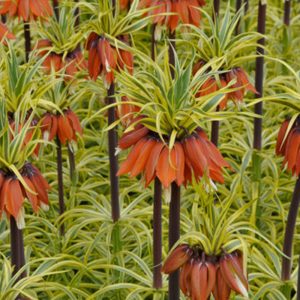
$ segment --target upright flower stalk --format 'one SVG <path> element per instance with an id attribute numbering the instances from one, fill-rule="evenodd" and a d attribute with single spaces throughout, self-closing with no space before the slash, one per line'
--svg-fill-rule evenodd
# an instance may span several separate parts
<path id="1" fill-rule="evenodd" d="M 153 288 L 159 289 L 162 288 L 162 276 L 161 272 L 162 252 L 162 186 L 160 181 L 156 176 L 154 184 L 154 189 L 153 212 Z"/>
<path id="2" fill-rule="evenodd" d="M 217 17 L 219 15 L 220 5 L 220 0 L 214 0 L 213 2 L 214 12 Z"/>
<path id="3" fill-rule="evenodd" d="M 257 54 L 259 55 L 256 59 L 256 67 L 255 86 L 257 93 L 255 97 L 259 98 L 263 96 L 263 79 L 264 71 L 263 73 L 264 63 L 264 50 L 263 46 L 265 45 L 265 39 L 261 38 L 258 42 L 260 46 L 257 47 Z M 262 118 L 254 118 L 254 138 L 253 147 L 257 150 L 261 150 L 262 146 Z M 258 7 L 258 22 L 257 31 L 261 34 L 265 34 L 266 12 L 267 5 L 260 0 Z M 255 113 L 262 116 L 263 112 L 263 105 L 261 101 L 255 105 Z"/>
<path id="4" fill-rule="evenodd" d="M 293 242 L 294 232 L 296 225 L 297 218 L 299 209 L 300 199 L 300 154 L 299 150 L 300 140 L 300 122 L 299 117 L 291 124 L 289 123 L 292 121 L 288 119 L 284 121 L 279 131 L 278 136 L 276 147 L 276 154 L 284 156 L 283 167 L 285 164 L 287 169 L 294 175 L 298 177 L 295 186 L 292 199 L 289 210 L 286 227 L 283 248 L 283 252 L 285 255 L 282 259 L 282 270 L 281 277 L 283 281 L 290 280 L 291 274 Z M 291 126 L 290 132 L 287 132 L 289 125 Z"/>
<path id="5" fill-rule="evenodd" d="M 118 170 L 118 156 L 114 154 L 117 147 L 117 133 L 116 128 L 113 128 L 108 131 L 108 146 L 110 166 L 111 201 L 112 213 L 112 217 L 114 224 L 119 220 L 120 216 L 119 193 L 119 182 L 117 174 Z M 111 82 L 110 86 L 107 92 L 107 99 L 108 105 L 115 104 L 116 102 L 114 94 L 115 94 L 115 87 L 114 82 Z M 115 122 L 115 107 L 110 107 L 108 111 L 108 127 Z"/>
<path id="6" fill-rule="evenodd" d="M 11 257 L 11 263 L 14 269 L 13 270 L 13 277 L 25 264 L 24 244 L 23 237 L 23 231 L 17 227 L 17 224 L 15 219 L 12 215 L 10 218 L 10 235 Z M 23 279 L 21 278 L 26 277 L 26 272 L 24 272 L 19 276 L 18 280 Z"/>
<path id="7" fill-rule="evenodd" d="M 243 0 L 236 0 L 236 13 L 241 9 L 242 1 Z M 235 30 L 235 34 L 238 35 L 240 31 L 240 19 L 236 26 Z"/>
<path id="8" fill-rule="evenodd" d="M 57 166 L 58 190 L 59 210 L 59 214 L 62 215 L 64 214 L 65 210 L 64 192 L 63 173 L 62 153 L 62 148 L 60 140 L 57 135 L 56 139 L 57 159 Z M 59 229 L 61 236 L 64 236 L 65 234 L 65 227 L 63 222 L 62 222 L 59 228 Z"/>
<path id="9" fill-rule="evenodd" d="M 160 181 L 158 177 L 155 178 L 154 187 L 153 210 L 153 288 L 159 289 L 162 288 L 162 275 L 161 271 L 162 253 L 162 186 Z M 155 32 L 156 24 L 152 24 L 151 29 L 151 57 L 154 62 L 156 59 L 156 52 L 155 54 L 156 47 Z"/>
<path id="10" fill-rule="evenodd" d="M 254 122 L 253 145 L 254 151 L 252 157 L 253 181 L 257 183 L 260 191 L 261 167 L 261 161 L 259 153 L 262 148 L 262 125 L 263 105 L 262 100 L 256 104 L 254 109 L 255 113 L 261 117 L 254 118 Z M 255 95 L 255 98 L 261 98 L 263 95 L 264 64 L 264 51 L 265 39 L 261 38 L 258 42 L 258 46 L 256 51 L 258 56 L 256 59 L 255 84 L 255 88 L 257 92 Z M 258 33 L 263 34 L 265 33 L 266 14 L 267 4 L 260 0 L 258 6 L 258 22 L 257 29 Z M 259 201 L 256 201 L 253 206 L 252 213 L 251 217 L 254 225 L 256 222 L 257 206 L 259 205 Z"/>
<path id="11" fill-rule="evenodd" d="M 55 15 L 55 16 L 58 21 L 59 17 L 59 0 L 53 0 L 53 8 Z"/>
<path id="12" fill-rule="evenodd" d="M 64 110 L 62 116 L 61 114 L 45 113 L 42 119 L 41 129 L 45 140 L 51 141 L 55 139 L 57 152 L 57 166 L 58 188 L 59 210 L 61 216 L 65 211 L 64 191 L 63 174 L 62 145 L 67 145 L 68 151 L 72 151 L 70 144 L 73 141 L 77 142 L 77 134 L 82 135 L 82 129 L 79 120 L 77 116 L 71 109 L 66 109 L 68 110 Z M 70 172 L 71 180 L 74 181 L 74 171 L 75 165 L 74 156 L 72 156 L 70 162 Z M 65 232 L 65 228 L 63 222 L 62 223 L 59 228 L 61 236 L 64 236 Z"/>
<path id="13" fill-rule="evenodd" d="M 214 144 L 214 145 L 218 146 L 219 135 L 219 131 L 220 123 L 218 120 L 214 120 L 213 122 L 212 120 L 211 131 L 211 140 Z M 215 22 L 217 21 L 214 19 L 219 17 L 220 1 L 221 0 L 214 0 L 213 5 L 214 10 L 213 13 L 213 18 Z M 217 112 L 221 109 L 219 108 L 221 107 L 217 106 L 216 111 Z"/>
<path id="14" fill-rule="evenodd" d="M 171 200 L 169 206 L 169 250 L 171 250 L 175 243 L 179 240 L 180 236 L 180 199 L 181 201 L 180 192 L 180 186 L 173 182 L 171 186 Z M 176 300 L 180 298 L 179 277 L 179 272 L 178 270 L 169 275 L 169 279 L 168 298 L 171 300 Z M 169 62 L 170 72 L 173 80 L 175 76 L 175 58 L 176 44 L 175 40 L 176 36 L 176 32 L 171 30 L 170 29 L 169 36 L 170 43 L 169 46 Z"/>
<path id="15" fill-rule="evenodd" d="M 29 56 L 31 51 L 31 38 L 30 27 L 30 23 L 26 21 L 24 21 L 24 30 L 25 46 L 25 54 L 26 62 L 30 61 L 29 60 Z"/>
<path id="16" fill-rule="evenodd" d="M 290 24 L 290 20 L 291 8 L 291 4 L 292 0 L 285 0 L 284 5 L 284 14 L 283 21 L 286 26 L 289 26 Z"/>
<path id="17" fill-rule="evenodd" d="M 284 281 L 290 280 L 291 274 L 292 259 L 293 257 L 292 253 L 293 247 L 293 242 L 294 232 L 296 225 L 297 218 L 299 209 L 300 199 L 300 177 L 298 176 L 295 186 L 292 199 L 292 202 L 291 202 L 287 220 L 283 248 L 283 252 L 286 256 L 282 256 L 282 266 L 281 279 Z"/>

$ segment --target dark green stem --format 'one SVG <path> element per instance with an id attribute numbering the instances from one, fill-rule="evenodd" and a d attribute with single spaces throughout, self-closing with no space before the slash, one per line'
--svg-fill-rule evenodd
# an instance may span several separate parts
<path id="1" fill-rule="evenodd" d="M 156 45 L 155 36 L 155 32 L 156 26 L 154 23 L 151 28 L 151 57 L 154 62 L 156 57 L 155 52 Z"/>
<path id="2" fill-rule="evenodd" d="M 153 273 L 153 288 L 159 289 L 162 288 L 162 276 L 161 272 L 162 252 L 162 193 L 162 186 L 160 181 L 156 176 L 154 186 L 153 216 Z M 151 33 L 151 57 L 154 62 L 155 60 L 155 49 L 156 45 L 155 38 L 155 31 L 156 25 L 153 23 Z"/>
<path id="3" fill-rule="evenodd" d="M 180 189 L 174 181 L 171 187 L 171 200 L 169 208 L 169 251 L 173 246 L 179 239 L 180 237 Z M 179 282 L 179 276 L 180 272 L 178 270 L 169 275 L 169 300 L 179 300 L 180 295 Z"/>
<path id="4" fill-rule="evenodd" d="M 110 0 L 112 1 L 111 4 L 112 2 L 113 16 L 115 16 L 116 10 L 116 0 Z"/>
<path id="5" fill-rule="evenodd" d="M 249 9 L 249 1 L 247 0 L 243 1 L 245 2 L 245 6 L 244 11 L 246 15 Z"/>
<path id="6" fill-rule="evenodd" d="M 292 0 L 285 0 L 284 7 L 284 18 L 283 20 L 285 25 L 288 26 L 290 25 L 290 18 L 291 8 L 291 4 Z"/>
<path id="7" fill-rule="evenodd" d="M 298 276 L 297 289 L 296 294 L 297 292 L 297 300 L 300 300 L 300 256 L 299 254 L 298 267 Z"/>
<path id="8" fill-rule="evenodd" d="M 171 186 L 171 199 L 169 207 L 169 251 L 180 237 L 180 189 L 174 181 Z M 169 279 L 168 298 L 170 300 L 179 300 L 180 295 L 179 282 L 179 270 L 178 270 L 169 275 Z M 175 41 L 176 35 L 175 31 L 173 32 L 170 31 L 169 34 L 170 45 L 169 46 L 169 62 L 170 72 L 173 79 L 175 78 L 175 57 L 176 45 Z"/>
<path id="9" fill-rule="evenodd" d="M 59 20 L 59 4 L 58 2 L 60 1 L 56 0 L 53 0 L 53 9 L 57 20 Z"/>
<path id="10" fill-rule="evenodd" d="M 25 46 L 25 54 L 26 62 L 30 61 L 29 60 L 29 55 L 31 51 L 31 39 L 30 28 L 30 24 L 28 22 L 24 22 L 24 30 Z"/>
<path id="11" fill-rule="evenodd" d="M 299 208 L 300 198 L 300 177 L 298 177 L 294 190 L 293 195 L 292 201 L 290 205 L 287 222 L 284 240 L 283 251 L 283 253 L 288 257 L 283 257 L 282 264 L 282 270 L 281 277 L 283 281 L 286 281 L 290 279 L 291 273 L 292 256 L 293 242 L 294 231 L 295 229 L 297 218 Z"/>
<path id="12" fill-rule="evenodd" d="M 23 234 L 22 230 L 18 229 L 16 222 L 13 216 L 11 216 L 10 219 L 10 226 L 11 248 L 11 262 L 13 269 L 13 277 L 25 264 L 24 246 L 23 239 Z M 18 277 L 17 281 L 21 280 L 22 278 L 26 277 L 26 273 L 25 271 Z M 16 300 L 24 300 L 24 298 L 20 296 L 16 296 Z"/>
<path id="13" fill-rule="evenodd" d="M 216 146 L 218 146 L 219 134 L 219 130 L 220 122 L 216 120 L 212 122 L 211 135 L 211 139 L 212 143 Z M 219 106 L 217 106 L 216 111 L 217 113 L 220 109 Z"/>
<path id="14" fill-rule="evenodd" d="M 213 4 L 214 4 L 213 8 L 214 6 L 214 12 L 217 17 L 219 15 L 220 5 L 220 0 L 214 0 Z"/>
<path id="15" fill-rule="evenodd" d="M 62 156 L 62 145 L 57 135 L 56 139 L 57 149 L 57 166 L 58 186 L 59 206 L 59 210 L 60 216 L 65 212 L 64 193 L 63 179 L 63 175 Z M 60 232 L 61 236 L 64 236 L 65 232 L 65 227 L 63 222 L 62 222 L 59 229 L 60 229 Z"/>
<path id="16" fill-rule="evenodd" d="M 117 133 L 116 128 L 113 128 L 108 131 L 108 141 L 110 168 L 110 180 L 111 198 L 112 216 L 113 222 L 117 222 L 120 217 L 119 194 L 119 181 L 117 176 L 118 166 L 118 158 L 115 154 L 115 150 L 117 146 Z M 113 82 L 108 91 L 108 104 L 110 105 L 116 102 L 114 97 L 115 91 L 115 86 Z M 114 123 L 115 119 L 115 108 L 111 106 L 108 110 L 108 124 L 109 126 Z"/>
<path id="17" fill-rule="evenodd" d="M 75 156 L 73 150 L 70 145 L 69 143 L 68 145 L 68 156 L 69 160 L 70 174 L 70 178 L 73 184 L 74 182 L 75 184 L 76 176 L 76 169 Z"/>
<path id="18" fill-rule="evenodd" d="M 170 41 L 168 52 L 169 50 L 169 64 L 171 76 L 174 80 L 175 74 L 175 60 L 176 44 L 175 40 L 176 36 L 176 32 L 175 31 L 173 32 L 170 31 L 169 34 L 169 43 Z"/>
<path id="19" fill-rule="evenodd" d="M 236 13 L 241 9 L 242 1 L 243 0 L 236 0 Z M 239 20 L 236 26 L 235 30 L 235 34 L 238 35 L 240 32 L 240 20 Z"/>
<path id="20" fill-rule="evenodd" d="M 161 261 L 162 263 L 162 198 L 161 200 L 162 194 L 162 188 L 160 180 L 157 178 L 155 178 L 154 191 L 153 214 L 153 266 L 154 264 L 153 271 L 153 288 L 157 289 L 162 288 Z"/>
<path id="21" fill-rule="evenodd" d="M 264 66 L 264 50 L 262 46 L 266 45 L 265 44 L 265 39 L 261 38 L 258 42 L 259 46 L 257 48 L 257 53 L 259 56 L 256 60 L 256 68 L 255 87 L 257 91 L 256 98 L 259 98 L 263 96 L 263 88 Z M 254 140 L 253 145 L 254 149 L 261 150 L 262 146 L 262 118 L 254 118 Z M 265 34 L 266 9 L 266 4 L 262 5 L 260 0 L 259 4 L 258 23 L 258 33 Z M 263 105 L 261 101 L 255 105 L 255 114 L 262 116 L 263 112 Z"/>

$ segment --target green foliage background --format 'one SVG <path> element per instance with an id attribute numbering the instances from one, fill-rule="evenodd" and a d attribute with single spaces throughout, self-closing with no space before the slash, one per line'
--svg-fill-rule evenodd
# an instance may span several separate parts
<path id="1" fill-rule="evenodd" d="M 72 96 L 68 100 L 71 107 L 78 115 L 84 128 L 83 138 L 75 145 L 76 161 L 76 180 L 70 181 L 67 149 L 63 148 L 66 213 L 58 217 L 58 200 L 55 144 L 42 146 L 42 153 L 36 163 L 52 187 L 49 195 L 51 204 L 49 211 L 35 215 L 26 203 L 26 225 L 24 236 L 28 276 L 17 283 L 17 276 L 11 277 L 9 227 L 4 217 L 0 223 L 0 299 L 13 299 L 20 293 L 29 299 L 157 299 L 166 299 L 168 277 L 164 276 L 164 288 L 160 291 L 152 289 L 152 223 L 153 185 L 145 189 L 140 179 L 129 179 L 126 175 L 120 178 L 121 219 L 114 225 L 111 219 L 109 169 L 105 107 L 106 90 L 100 78 L 95 82 L 90 81 L 84 72 L 70 87 Z M 284 283 L 280 280 L 283 238 L 288 211 L 295 180 L 287 171 L 281 170 L 282 158 L 276 157 L 274 148 L 279 127 L 285 118 L 300 111 L 299 69 L 300 65 L 299 51 L 300 3 L 293 1 L 291 26 L 287 29 L 282 23 L 283 1 L 268 1 L 267 19 L 264 110 L 263 123 L 263 149 L 260 154 L 262 173 L 259 182 L 254 181 L 252 169 L 253 113 L 254 98 L 249 94 L 241 108 L 230 105 L 227 113 L 206 117 L 199 122 L 209 133 L 212 119 L 221 119 L 219 149 L 235 170 L 225 174 L 225 185 L 219 185 L 216 192 L 207 193 L 202 186 L 197 184 L 182 190 L 181 226 L 182 240 L 200 243 L 209 254 L 224 248 L 229 251 L 243 249 L 250 286 L 249 299 L 286 299 L 287 290 L 296 288 L 300 243 L 298 218 L 294 241 L 293 274 L 290 282 Z M 144 69 L 146 57 L 150 55 L 150 27 L 145 19 L 143 25 L 139 22 L 131 35 L 136 55 L 135 75 Z M 82 11 L 80 32 L 72 41 L 73 45 L 87 38 L 90 29 L 99 26 L 97 9 L 106 1 L 79 1 L 78 5 Z M 178 30 L 177 48 L 179 60 L 184 66 L 197 52 L 196 42 L 183 31 Z M 256 31 L 257 1 L 250 1 L 250 9 L 247 15 L 242 16 L 241 31 Z M 8 23 L 18 38 L 12 44 L 19 62 L 23 60 L 23 45 L 22 24 L 15 20 Z M 1 98 L 8 102 L 8 96 L 5 92 L 5 84 L 12 81 L 5 62 L 8 48 L 3 48 L 1 58 Z M 163 257 L 168 255 L 168 204 L 163 202 Z M 255 46 L 240 62 L 247 71 L 253 83 L 255 63 Z M 45 91 L 36 95 L 36 101 L 28 100 L 40 116 L 50 101 Z M 35 81 L 29 83 L 46 90 L 50 80 L 39 68 L 34 76 Z M 168 42 L 163 38 L 158 45 L 157 63 L 163 66 Z M 133 31 L 129 26 L 130 20 L 122 26 L 111 25 L 108 35 L 112 40 L 116 33 Z M 44 35 L 47 24 L 32 24 L 33 39 Z M 66 227 L 66 235 L 62 239 L 58 229 L 63 220 Z M 38 64 L 34 53 L 29 65 L 32 69 Z M 56 95 L 54 104 L 60 106 L 59 101 L 63 100 L 63 95 Z M 117 101 L 123 93 L 121 83 L 117 88 Z M 121 241 L 116 240 L 116 226 L 121 231 Z M 74 3 L 65 0 L 61 6 L 72 7 Z M 212 2 L 203 9 L 211 15 Z M 225 0 L 220 9 L 223 16 L 227 4 Z M 126 158 L 127 153 L 120 153 L 120 162 Z M 52 76 L 51 81 L 54 86 L 59 79 Z M 231 299 L 242 299 L 233 294 Z M 234 4 L 232 0 L 231 7 L 234 14 Z M 12 103 L 20 101 L 12 97 Z M 119 126 L 120 135 L 123 129 Z"/>

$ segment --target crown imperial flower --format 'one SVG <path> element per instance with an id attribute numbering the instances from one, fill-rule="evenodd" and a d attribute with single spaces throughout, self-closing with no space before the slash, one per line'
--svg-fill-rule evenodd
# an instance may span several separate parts
<path id="1" fill-rule="evenodd" d="M 26 163 L 22 169 L 21 172 L 23 182 L 28 186 L 25 186 L 14 174 L 6 173 L 2 170 L 0 170 L 0 218 L 3 212 L 5 212 L 7 216 L 13 216 L 17 223 L 19 228 L 24 227 L 24 212 L 22 208 L 25 198 L 28 199 L 31 204 L 34 211 L 37 212 L 39 208 L 47 209 L 49 205 L 48 197 L 48 193 L 50 186 L 37 168 L 30 163 Z"/>
<path id="2" fill-rule="evenodd" d="M 48 18 L 48 17 L 53 15 L 52 7 L 49 0 L 2 0 L 0 3 L 0 14 L 4 14 L 8 13 L 11 16 L 17 16 L 25 21 L 29 21 L 30 19 L 34 19 L 38 17 L 44 18 Z"/>
<path id="3" fill-rule="evenodd" d="M 119 148 L 123 149 L 132 148 L 126 160 L 121 165 L 117 174 L 122 175 L 128 173 L 133 177 L 143 172 L 146 186 L 157 176 L 164 187 L 168 188 L 173 181 L 179 186 L 192 181 L 192 175 L 193 173 L 197 182 L 204 176 L 221 183 L 225 183 L 222 173 L 222 167 L 230 168 L 230 166 L 224 159 L 217 148 L 208 138 L 203 130 L 199 128 L 192 134 L 181 140 L 176 141 L 171 149 L 159 139 L 157 135 L 153 133 L 143 125 L 138 124 L 133 130 L 124 134 L 119 141 Z"/>

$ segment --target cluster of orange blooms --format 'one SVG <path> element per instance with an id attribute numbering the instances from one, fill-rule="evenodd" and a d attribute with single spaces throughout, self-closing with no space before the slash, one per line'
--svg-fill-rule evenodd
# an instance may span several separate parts
<path id="1" fill-rule="evenodd" d="M 121 49 L 117 49 L 111 45 L 108 39 L 103 36 L 101 36 L 94 32 L 89 35 L 87 42 L 86 47 L 89 52 L 88 65 L 88 69 L 90 77 L 95 81 L 100 74 L 103 78 L 107 85 L 110 86 L 114 79 L 114 70 L 122 69 L 122 70 L 126 69 L 129 73 L 133 73 L 133 56 L 131 52 Z M 126 43 L 128 38 L 122 36 L 120 39 Z"/>
<path id="2" fill-rule="evenodd" d="M 240 67 L 235 67 L 230 70 L 223 73 L 219 75 L 219 79 L 213 76 L 208 78 L 203 84 L 200 88 L 196 96 L 199 97 L 205 96 L 215 92 L 223 88 L 228 86 L 235 90 L 229 93 L 225 94 L 222 100 L 219 105 L 221 109 L 225 109 L 229 100 L 231 100 L 236 103 L 237 102 L 243 102 L 245 92 L 248 91 L 255 93 L 257 93 L 256 89 L 249 81 L 247 73 Z M 205 61 L 201 60 L 194 65 L 193 71 L 194 75 L 201 67 L 205 65 Z"/>
<path id="3" fill-rule="evenodd" d="M 179 269 L 180 269 L 180 287 L 184 295 L 192 299 L 203 300 L 208 300 L 212 292 L 215 300 L 227 300 L 230 298 L 231 290 L 246 297 L 248 296 L 248 283 L 243 271 L 243 261 L 241 252 L 237 251 L 229 254 L 223 254 L 220 256 L 212 256 L 205 254 L 198 245 L 194 246 L 190 246 L 187 244 L 181 244 L 170 253 L 162 268 L 162 272 L 169 274 Z"/>
<path id="4" fill-rule="evenodd" d="M 85 70 L 87 67 L 87 63 L 83 56 L 79 46 L 74 50 L 68 53 L 65 59 L 63 54 L 58 54 L 52 51 L 48 55 L 48 51 L 44 48 L 48 48 L 52 46 L 52 42 L 50 40 L 44 39 L 37 42 L 37 49 L 40 49 L 39 53 L 42 57 L 46 56 L 42 64 L 46 72 L 50 73 L 53 67 L 55 72 L 58 72 L 65 68 L 66 79 L 73 78 L 76 73 L 81 70 Z"/>
<path id="5" fill-rule="evenodd" d="M 34 211 L 37 212 L 40 207 L 47 208 L 49 204 L 48 197 L 48 190 L 51 188 L 38 169 L 30 163 L 26 163 L 21 171 L 22 178 L 25 183 L 27 187 L 13 174 L 0 171 L 0 218 L 4 211 L 8 217 L 13 216 L 18 223 L 22 217 L 22 207 L 26 197 L 30 202 Z"/>
<path id="6" fill-rule="evenodd" d="M 140 8 L 148 8 L 152 7 L 155 8 L 146 14 L 153 17 L 153 23 L 159 25 L 166 25 L 173 32 L 177 27 L 180 20 L 184 24 L 192 24 L 198 27 L 200 23 L 201 17 L 201 13 L 198 8 L 206 5 L 205 0 L 142 0 L 138 3 Z M 126 9 L 129 5 L 129 0 L 120 0 L 120 5 L 121 9 Z"/>
<path id="7" fill-rule="evenodd" d="M 58 115 L 50 113 L 46 113 L 42 119 L 41 129 L 43 133 L 44 139 L 51 141 L 57 136 L 62 144 L 66 144 L 66 142 L 77 141 L 77 133 L 82 136 L 82 128 L 78 116 L 70 109 L 65 110 L 63 115 L 61 114 Z"/>
<path id="8" fill-rule="evenodd" d="M 165 188 L 168 188 L 173 181 L 179 186 L 192 181 L 192 173 L 197 182 L 205 175 L 215 181 L 223 183 L 224 179 L 222 173 L 222 167 L 230 168 L 230 166 L 224 159 L 215 145 L 210 141 L 205 133 L 201 128 L 197 128 L 194 133 L 182 139 L 175 142 L 173 148 L 169 149 L 168 145 L 161 140 L 158 136 L 142 125 L 138 123 L 133 130 L 124 134 L 119 141 L 119 148 L 123 150 L 132 147 L 126 161 L 121 164 L 118 175 L 129 173 L 131 177 L 137 176 L 141 172 L 144 176 L 146 187 L 157 176 Z"/>

